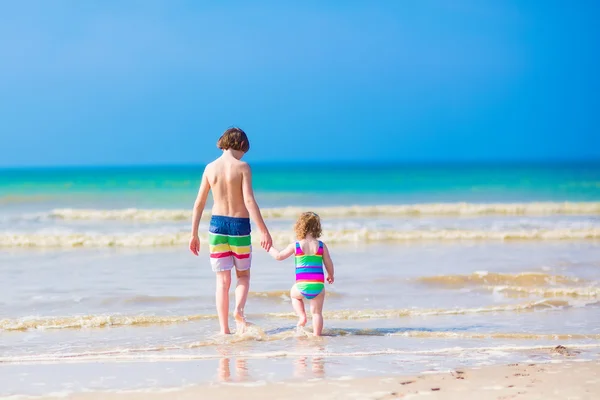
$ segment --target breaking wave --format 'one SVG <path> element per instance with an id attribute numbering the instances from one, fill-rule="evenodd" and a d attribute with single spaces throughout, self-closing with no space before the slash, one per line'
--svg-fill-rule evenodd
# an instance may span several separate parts
<path id="1" fill-rule="evenodd" d="M 417 281 L 423 284 L 456 288 L 480 285 L 512 285 L 524 287 L 530 287 L 551 285 L 564 284 L 576 284 L 583 281 L 579 278 L 533 272 L 527 272 L 515 274 L 494 273 L 492 272 L 483 271 L 467 275 L 442 275 L 418 278 Z"/>
<path id="2" fill-rule="evenodd" d="M 70 329 L 93 328 L 101 328 L 127 326 L 160 325 L 181 323 L 210 319 L 216 319 L 217 315 L 198 315 L 176 316 L 147 316 L 143 315 L 135 316 L 107 315 L 83 315 L 79 316 L 53 317 L 28 317 L 13 319 L 0 319 L 0 331 L 23 331 L 35 329 Z"/>
<path id="3" fill-rule="evenodd" d="M 533 272 L 528 272 L 513 274 L 494 273 L 483 271 L 467 275 L 442 275 L 416 278 L 417 282 L 425 285 L 457 289 L 473 287 L 491 291 L 513 298 L 535 296 L 550 298 L 554 297 L 593 298 L 600 297 L 600 287 L 583 279 L 572 277 Z"/>
<path id="4" fill-rule="evenodd" d="M 55 317 L 28 317 L 0 320 L 0 331 L 24 331 L 36 329 L 66 329 L 101 328 L 127 326 L 162 325 L 184 323 L 217 318 L 214 314 L 195 315 L 169 316 L 141 315 L 128 316 L 120 315 L 90 315 Z M 566 300 L 548 299 L 528 303 L 503 305 L 474 308 L 434 309 L 393 309 L 371 310 L 337 310 L 325 311 L 323 314 L 326 319 L 337 320 L 352 320 L 387 319 L 411 317 L 474 314 L 505 312 L 524 312 L 550 310 L 556 310 L 576 306 L 596 305 L 598 302 L 582 303 L 572 303 Z M 262 318 L 293 319 L 297 318 L 295 314 L 290 312 L 283 313 L 271 313 L 250 315 L 249 318 Z"/>
<path id="5" fill-rule="evenodd" d="M 548 297 L 584 297 L 591 298 L 600 297 L 600 287 L 555 287 L 551 288 L 533 287 L 503 286 L 489 286 L 485 289 L 504 294 L 508 297 L 523 297 L 533 295 L 533 296 Z"/>
<path id="6" fill-rule="evenodd" d="M 546 215 L 600 215 L 600 202 L 534 202 L 530 203 L 492 203 L 488 204 L 466 203 L 443 203 L 421 204 L 324 207 L 318 207 L 313 210 L 324 217 L 350 217 L 393 216 L 401 217 L 412 216 L 474 216 L 493 215 L 522 216 L 529 215 L 533 216 Z M 186 221 L 191 219 L 191 211 L 176 209 L 130 209 L 105 210 L 99 209 L 56 209 L 44 216 L 48 218 L 66 220 L 119 220 L 142 221 Z M 281 208 L 267 208 L 260 210 L 265 218 L 280 218 L 293 219 L 306 210 L 306 207 L 285 207 Z M 203 214 L 203 218 L 211 217 L 208 211 Z"/>
<path id="7" fill-rule="evenodd" d="M 353 229 L 329 230 L 324 233 L 323 240 L 330 243 L 404 242 L 429 241 L 532 241 L 555 240 L 600 240 L 600 228 L 574 229 L 530 229 L 498 231 L 492 230 L 456 230 L 450 229 L 410 230 L 406 231 L 362 228 L 364 229 Z M 178 233 L 97 234 L 75 233 L 71 234 L 37 233 L 0 233 L 0 247 L 30 247 L 53 248 L 86 247 L 155 247 L 186 246 L 190 237 L 188 231 Z M 281 244 L 293 242 L 295 238 L 292 232 L 272 232 L 274 242 Z M 207 238 L 205 234 L 199 238 L 206 244 Z M 253 237 L 256 244 L 258 236 Z"/>
<path id="8" fill-rule="evenodd" d="M 551 299 L 553 300 L 543 300 L 519 304 L 514 304 L 473 308 L 435 309 L 394 309 L 372 310 L 339 310 L 325 311 L 323 314 L 325 318 L 335 320 L 355 320 L 378 319 L 388 319 L 406 317 L 437 316 L 452 315 L 480 314 L 502 312 L 525 312 L 543 310 L 554 310 L 577 306 L 566 300 Z M 266 316 L 277 318 L 297 318 L 294 313 L 270 313 Z M 594 304 L 598 304 L 596 302 L 576 304 L 582 306 Z"/>

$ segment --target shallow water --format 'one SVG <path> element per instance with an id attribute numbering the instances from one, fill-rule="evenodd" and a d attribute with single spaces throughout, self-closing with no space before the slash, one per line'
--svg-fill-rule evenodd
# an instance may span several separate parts
<path id="1" fill-rule="evenodd" d="M 287 293 L 294 276 L 291 262 L 276 263 L 260 250 L 255 252 L 250 301 L 247 307 L 248 319 L 255 324 L 245 336 L 218 337 L 213 300 L 214 279 L 205 252 L 196 259 L 181 248 L 144 250 L 126 249 L 88 249 L 28 251 L 17 249 L 3 252 L 0 259 L 5 288 L 0 295 L 2 340 L 0 363 L 2 395 L 85 389 L 131 389 L 149 386 L 165 387 L 215 381 L 226 363 L 250 380 L 293 378 L 306 358 L 308 375 L 312 374 L 311 359 L 319 358 L 329 376 L 407 373 L 430 369 L 527 359 L 528 352 L 513 349 L 558 345 L 593 347 L 584 351 L 593 352 L 600 343 L 598 267 L 600 245 L 593 242 L 508 243 L 470 243 L 375 244 L 358 246 L 336 245 L 330 247 L 337 267 L 336 282 L 329 290 L 325 308 L 326 337 L 318 340 L 297 332 Z M 125 377 L 114 371 L 129 370 L 130 362 L 137 362 L 134 370 Z M 455 351 L 461 356 L 453 361 L 448 360 L 447 351 Z"/>
<path id="2" fill-rule="evenodd" d="M 399 168 L 358 194 L 359 185 L 350 185 L 346 194 L 325 190 L 295 194 L 274 175 L 262 176 L 262 192 L 268 224 L 279 248 L 291 241 L 293 219 L 303 207 L 290 208 L 286 205 L 312 204 L 323 218 L 324 234 L 336 265 L 336 282 L 329 289 L 325 305 L 325 337 L 318 339 L 298 330 L 287 294 L 294 278 L 293 261 L 277 263 L 256 246 L 254 254 L 250 297 L 245 311 L 253 325 L 245 335 L 219 336 L 214 306 L 214 281 L 205 247 L 197 258 L 186 249 L 190 215 L 182 200 L 193 202 L 193 192 L 183 183 L 189 170 L 162 177 L 118 175 L 112 187 L 108 171 L 93 178 L 80 173 L 25 177 L 38 185 L 0 178 L 0 229 L 0 395 L 63 393 L 72 391 L 164 388 L 223 381 L 256 381 L 397 374 L 527 360 L 546 361 L 556 359 L 548 349 L 559 344 L 581 350 L 580 358 L 595 357 L 600 349 L 600 197 L 597 184 L 598 168 L 548 172 L 521 170 L 531 183 L 519 181 L 517 172 L 416 172 L 405 182 Z M 78 191 L 65 190 L 65 181 Z M 369 173 L 355 170 L 355 178 Z M 432 177 L 441 176 L 438 187 Z M 383 188 L 393 186 L 387 195 Z"/>

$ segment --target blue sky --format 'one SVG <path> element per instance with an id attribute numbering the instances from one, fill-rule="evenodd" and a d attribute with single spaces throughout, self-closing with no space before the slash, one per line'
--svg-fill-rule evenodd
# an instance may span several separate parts
<path id="1" fill-rule="evenodd" d="M 579 160 L 600 159 L 600 28 L 596 20 L 600 7 L 598 2 L 462 0 L 353 1 L 257 2 L 145 1 L 36 1 L 2 2 L 0 6 L 0 166 L 107 164 L 174 164 L 203 163 L 218 154 L 214 144 L 224 128 L 238 124 L 249 134 L 253 148 L 247 157 L 252 161 L 335 160 L 422 162 L 450 161 Z"/>

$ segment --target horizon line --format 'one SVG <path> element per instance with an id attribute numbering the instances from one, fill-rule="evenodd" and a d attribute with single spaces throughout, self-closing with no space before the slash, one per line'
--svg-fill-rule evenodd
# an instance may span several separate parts
<path id="1" fill-rule="evenodd" d="M 252 165 L 259 166 L 298 166 L 302 165 L 317 166 L 410 166 L 523 166 L 528 165 L 532 166 L 555 165 L 589 165 L 600 164 L 600 158 L 592 158 L 588 159 L 559 159 L 537 160 L 455 160 L 404 161 L 378 160 L 367 161 L 363 160 L 315 161 L 254 161 L 248 162 Z M 79 164 L 45 165 L 10 165 L 4 166 L 0 165 L 0 170 L 31 170 L 54 169 L 99 169 L 104 168 L 108 169 L 129 168 L 181 168 L 202 167 L 208 165 L 205 163 L 164 163 L 148 164 L 144 163 L 128 164 L 114 164 Z"/>

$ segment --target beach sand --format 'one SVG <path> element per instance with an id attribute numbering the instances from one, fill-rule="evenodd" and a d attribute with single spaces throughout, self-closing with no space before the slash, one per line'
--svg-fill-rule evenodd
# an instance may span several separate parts
<path id="1" fill-rule="evenodd" d="M 527 363 L 466 369 L 459 369 L 447 372 L 425 373 L 413 376 L 391 376 L 371 378 L 341 378 L 329 380 L 313 380 L 266 383 L 262 382 L 217 384 L 162 391 L 85 393 L 68 396 L 71 400 L 95 400 L 100 399 L 121 400 L 204 399 L 303 399 L 371 399 L 375 400 L 419 398 L 453 400 L 498 400 L 502 399 L 579 400 L 596 399 L 600 398 L 600 361 L 565 360 L 557 363 L 535 364 Z"/>

